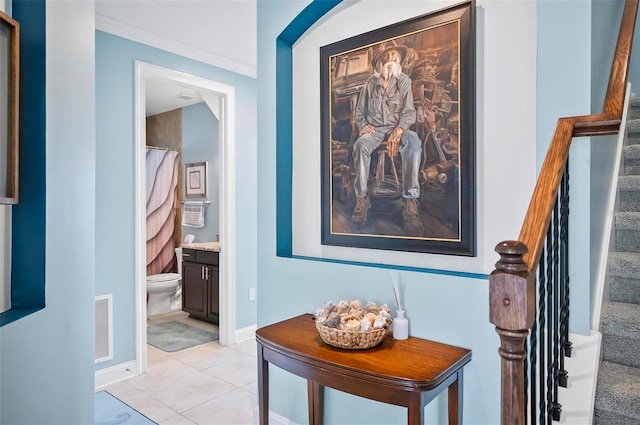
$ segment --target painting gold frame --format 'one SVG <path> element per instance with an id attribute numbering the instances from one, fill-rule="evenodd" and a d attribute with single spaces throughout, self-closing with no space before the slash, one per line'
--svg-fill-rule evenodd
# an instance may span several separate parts
<path id="1" fill-rule="evenodd" d="M 18 137 L 19 111 L 19 23 L 4 13 L 0 12 L 0 54 L 2 58 L 0 62 L 0 204 L 18 204 L 18 165 L 19 141 Z"/>

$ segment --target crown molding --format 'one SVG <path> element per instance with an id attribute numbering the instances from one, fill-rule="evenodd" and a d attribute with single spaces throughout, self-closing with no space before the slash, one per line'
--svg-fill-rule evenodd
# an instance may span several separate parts
<path id="1" fill-rule="evenodd" d="M 257 78 L 257 68 L 231 60 L 191 46 L 175 41 L 121 22 L 103 15 L 95 14 L 95 29 L 101 31 L 136 42 L 143 44 L 198 61 L 253 78 Z"/>

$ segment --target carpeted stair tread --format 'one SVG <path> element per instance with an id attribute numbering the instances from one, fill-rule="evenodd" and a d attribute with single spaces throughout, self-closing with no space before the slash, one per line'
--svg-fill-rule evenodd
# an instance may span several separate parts
<path id="1" fill-rule="evenodd" d="M 627 230 L 640 230 L 640 212 L 615 212 L 615 223 L 616 229 Z"/>
<path id="2" fill-rule="evenodd" d="M 623 153 L 625 160 L 636 160 L 640 159 L 640 145 L 629 145 L 623 147 Z"/>
<path id="3" fill-rule="evenodd" d="M 629 176 L 619 176 L 618 187 L 620 191 L 640 191 L 640 176 L 634 175 Z"/>
<path id="4" fill-rule="evenodd" d="M 636 278 L 640 277 L 640 253 L 626 252 L 609 252 L 609 264 L 608 271 L 610 276 L 618 276 Z"/>
<path id="5" fill-rule="evenodd" d="M 620 302 L 640 304 L 640 278 L 636 277 L 613 276 L 609 276 L 609 286 L 610 284 L 609 295 L 610 301 L 615 302 Z"/>
<path id="6" fill-rule="evenodd" d="M 624 145 L 635 145 L 640 144 L 640 107 L 638 104 L 640 98 L 637 97 L 630 100 L 630 107 L 628 111 L 626 125 L 626 129 L 627 137 Z"/>
<path id="7" fill-rule="evenodd" d="M 615 247 L 616 251 L 636 252 L 640 252 L 640 212 L 617 212 L 614 214 L 615 242 Z"/>
<path id="8" fill-rule="evenodd" d="M 629 104 L 629 108 L 627 116 L 627 121 L 632 120 L 640 118 L 640 96 L 636 96 L 638 97 L 632 97 L 630 100 Z"/>
<path id="9" fill-rule="evenodd" d="M 634 134 L 636 133 L 640 133 L 640 119 L 633 119 L 627 121 L 626 126 L 627 132 L 630 133 Z"/>
<path id="10" fill-rule="evenodd" d="M 621 302 L 609 302 L 603 303 L 602 310 L 601 324 L 602 342 L 602 358 L 606 361 L 633 367 L 640 367 L 640 305 Z"/>
<path id="11" fill-rule="evenodd" d="M 640 305 L 636 304 L 620 302 L 604 302 L 602 306 L 601 331 L 602 334 L 614 334 L 622 337 L 633 338 L 640 340 Z M 638 352 L 640 356 L 640 349 Z"/>
<path id="12" fill-rule="evenodd" d="M 598 382 L 595 401 L 596 419 L 596 424 L 606 424 L 610 425 L 617 424 L 621 425 L 628 424 L 636 424 L 640 423 L 640 369 L 604 361 L 600 366 L 598 376 Z"/>
<path id="13" fill-rule="evenodd" d="M 625 175 L 618 178 L 619 204 L 619 211 L 640 211 L 640 175 Z"/>

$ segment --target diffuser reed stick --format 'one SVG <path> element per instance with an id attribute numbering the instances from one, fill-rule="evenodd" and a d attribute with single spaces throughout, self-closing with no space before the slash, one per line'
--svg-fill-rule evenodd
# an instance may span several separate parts
<path id="1" fill-rule="evenodd" d="M 397 317 L 393 321 L 393 338 L 399 340 L 403 340 L 408 338 L 408 319 L 405 318 L 404 313 L 405 313 L 402 304 L 402 298 L 400 290 L 399 277 L 398 273 L 392 270 L 391 274 L 393 283 L 392 285 L 396 302 L 397 308 Z"/>
<path id="2" fill-rule="evenodd" d="M 392 270 L 391 275 L 393 283 L 392 285 L 394 293 L 395 301 L 396 299 L 397 310 L 403 310 L 402 305 L 402 300 L 400 291 L 399 286 L 399 276 L 397 272 Z"/>

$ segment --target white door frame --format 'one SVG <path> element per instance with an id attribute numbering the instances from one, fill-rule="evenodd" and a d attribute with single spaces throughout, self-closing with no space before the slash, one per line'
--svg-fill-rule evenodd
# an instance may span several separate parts
<path id="1" fill-rule="evenodd" d="M 235 343 L 235 316 L 236 237 L 235 166 L 235 88 L 224 84 L 135 60 L 135 98 L 134 102 L 135 126 L 135 264 L 136 336 L 136 365 L 139 373 L 145 372 L 147 367 L 147 337 L 146 284 L 146 174 L 145 148 L 146 144 L 146 115 L 145 110 L 146 80 L 150 78 L 184 85 L 219 99 L 217 111 L 213 111 L 219 119 L 219 140 L 221 164 L 220 171 L 220 255 L 220 317 L 219 336 L 221 345 L 231 345 Z"/>

